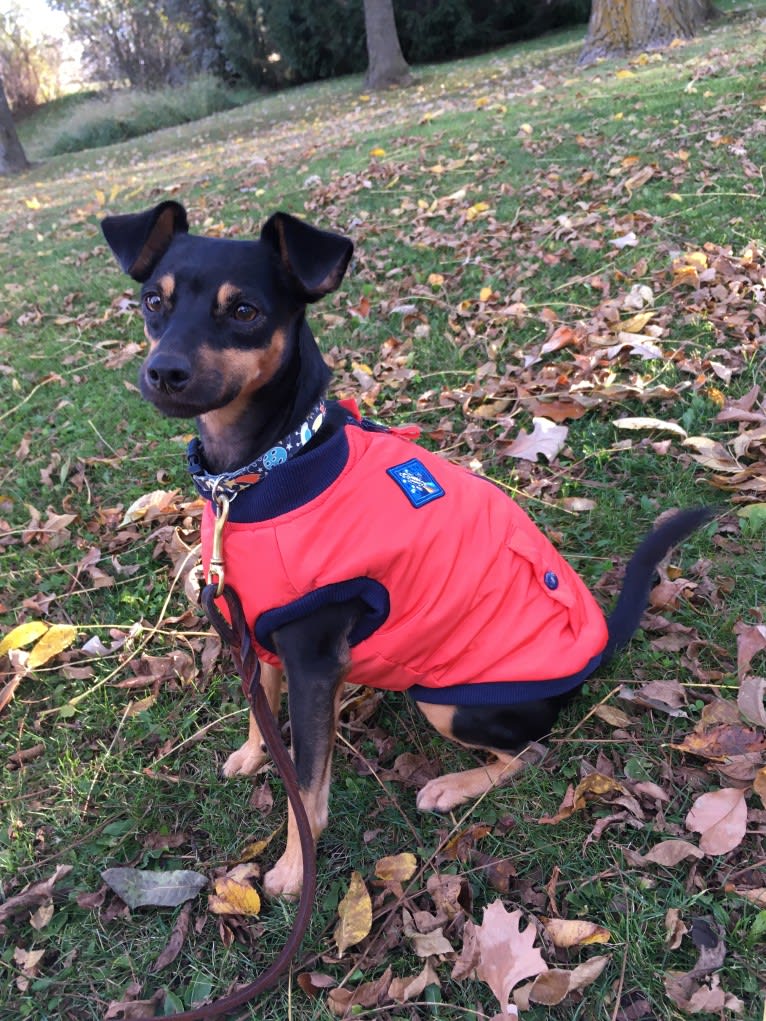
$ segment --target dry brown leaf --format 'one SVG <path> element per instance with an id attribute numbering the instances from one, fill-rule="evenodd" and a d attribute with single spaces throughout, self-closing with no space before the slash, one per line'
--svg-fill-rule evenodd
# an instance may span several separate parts
<path id="1" fill-rule="evenodd" d="M 612 937 L 609 931 L 595 923 L 579 919 L 570 920 L 553 918 L 541 918 L 542 922 L 546 932 L 555 947 L 564 949 L 597 943 L 601 944 L 610 942 Z"/>
<path id="2" fill-rule="evenodd" d="M 689 930 L 681 918 L 679 909 L 675 908 L 669 908 L 666 913 L 665 918 L 665 945 L 670 949 L 677 949 L 681 944 L 683 937 Z"/>
<path id="3" fill-rule="evenodd" d="M 757 794 L 766 809 L 766 766 L 765 766 L 758 770 L 754 779 L 753 786 L 754 792 Z"/>
<path id="4" fill-rule="evenodd" d="M 556 424 L 549 419 L 536 416 L 533 420 L 533 430 L 531 434 L 521 430 L 515 440 L 506 447 L 503 452 L 506 456 L 514 457 L 535 462 L 542 455 L 550 462 L 554 461 L 560 451 L 565 444 L 568 433 L 568 427 Z"/>
<path id="5" fill-rule="evenodd" d="M 340 903 L 338 909 L 339 921 L 334 931 L 334 937 L 338 952 L 338 956 L 342 957 L 348 947 L 357 944 L 369 934 L 372 923 L 372 903 L 368 892 L 360 873 L 353 871 L 348 891 Z"/>
<path id="6" fill-rule="evenodd" d="M 0 923 L 16 915 L 34 911 L 42 904 L 48 903 L 52 899 L 54 885 L 71 871 L 74 866 L 68 865 L 59 865 L 50 878 L 32 884 L 21 892 L 6 899 L 0 906 Z"/>
<path id="7" fill-rule="evenodd" d="M 190 923 L 192 906 L 189 902 L 182 907 L 167 944 L 158 956 L 150 970 L 155 973 L 172 963 L 176 959 L 184 944 Z"/>
<path id="8" fill-rule="evenodd" d="M 750 675 L 740 679 L 739 689 L 737 699 L 737 705 L 744 718 L 758 726 L 766 728 L 766 678 Z"/>
<path id="9" fill-rule="evenodd" d="M 375 864 L 375 874 L 378 878 L 387 882 L 405 882 L 413 876 L 417 868 L 417 860 L 415 855 L 410 852 L 403 852 L 397 855 L 382 858 Z"/>
<path id="10" fill-rule="evenodd" d="M 610 960 L 609 955 L 591 958 L 571 970 L 559 969 L 551 969 L 538 976 L 531 985 L 518 992 L 526 990 L 527 1002 L 538 1003 L 549 1006 L 557 1005 L 570 993 L 590 985 L 599 977 Z M 514 994 L 514 1001 L 521 1010 L 528 1009 Z"/>
<path id="11" fill-rule="evenodd" d="M 525 978 L 537 975 L 548 970 L 539 948 L 533 946 L 538 934 L 533 923 L 529 922 L 524 930 L 520 930 L 521 910 L 508 913 L 501 901 L 497 900 L 484 908 L 482 924 L 475 927 L 476 946 L 478 953 L 476 976 L 487 984 L 497 999 L 503 1011 L 507 1010 L 512 989 Z"/>
<path id="12" fill-rule="evenodd" d="M 747 809 L 744 792 L 736 788 L 723 788 L 703 794 L 696 799 L 686 818 L 686 825 L 688 829 L 701 834 L 700 847 L 706 854 L 713 855 L 724 854 L 738 847 L 745 835 L 747 820 Z"/>
<path id="13" fill-rule="evenodd" d="M 406 978 L 394 978 L 389 987 L 388 996 L 396 1002 L 402 1002 L 419 999 L 425 988 L 430 985 L 442 986 L 430 960 L 426 960 L 424 967 L 417 976 Z"/>
<path id="14" fill-rule="evenodd" d="M 642 857 L 642 861 L 662 865 L 668 867 L 672 867 L 689 858 L 698 859 L 704 857 L 703 852 L 695 845 L 683 839 L 671 839 L 658 843 L 653 847 Z"/>

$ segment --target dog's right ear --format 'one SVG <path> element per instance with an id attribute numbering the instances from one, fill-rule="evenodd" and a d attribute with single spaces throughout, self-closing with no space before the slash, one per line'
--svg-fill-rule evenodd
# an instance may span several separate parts
<path id="1" fill-rule="evenodd" d="M 103 233 L 121 268 L 137 281 L 142 282 L 148 278 L 157 262 L 166 251 L 175 235 L 188 232 L 188 223 L 186 211 L 183 206 L 174 201 L 165 201 L 152 209 L 139 213 L 106 217 L 101 223 Z"/>

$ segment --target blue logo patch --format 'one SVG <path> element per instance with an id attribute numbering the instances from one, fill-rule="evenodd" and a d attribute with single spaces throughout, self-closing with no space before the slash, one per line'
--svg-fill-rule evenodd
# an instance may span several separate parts
<path id="1" fill-rule="evenodd" d="M 424 465 L 418 459 L 414 458 L 403 463 L 387 469 L 387 474 L 392 477 L 408 498 L 413 507 L 418 508 L 446 494 L 444 490 Z"/>

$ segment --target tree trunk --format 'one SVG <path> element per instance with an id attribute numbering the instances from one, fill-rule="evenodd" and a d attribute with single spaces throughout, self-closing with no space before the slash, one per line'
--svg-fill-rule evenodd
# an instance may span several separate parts
<path id="1" fill-rule="evenodd" d="M 582 65 L 590 63 L 601 57 L 621 56 L 630 52 L 661 48 L 668 45 L 676 38 L 692 38 L 705 21 L 718 15 L 712 0 L 593 0 L 587 36 L 578 62 Z"/>
<path id="2" fill-rule="evenodd" d="M 409 67 L 402 54 L 396 27 L 392 0 L 364 0 L 365 27 L 368 58 L 368 67 L 364 86 L 375 91 L 399 84 L 407 84 L 411 78 Z"/>
<path id="3" fill-rule="evenodd" d="M 0 175 L 7 175 L 17 173 L 27 169 L 29 164 L 17 135 L 10 108 L 6 97 L 2 78 L 0 78 Z"/>

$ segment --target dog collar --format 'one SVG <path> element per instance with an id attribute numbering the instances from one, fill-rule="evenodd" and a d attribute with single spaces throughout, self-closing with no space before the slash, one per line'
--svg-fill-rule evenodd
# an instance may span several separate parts
<path id="1" fill-rule="evenodd" d="M 318 432 L 325 420 L 326 408 L 324 400 L 320 400 L 311 409 L 302 424 L 249 464 L 230 472 L 211 474 L 204 468 L 204 448 L 198 437 L 192 440 L 187 449 L 188 470 L 199 493 L 205 499 L 214 500 L 219 496 L 225 496 L 230 500 L 243 490 L 258 483 L 272 470 L 296 455 Z"/>

